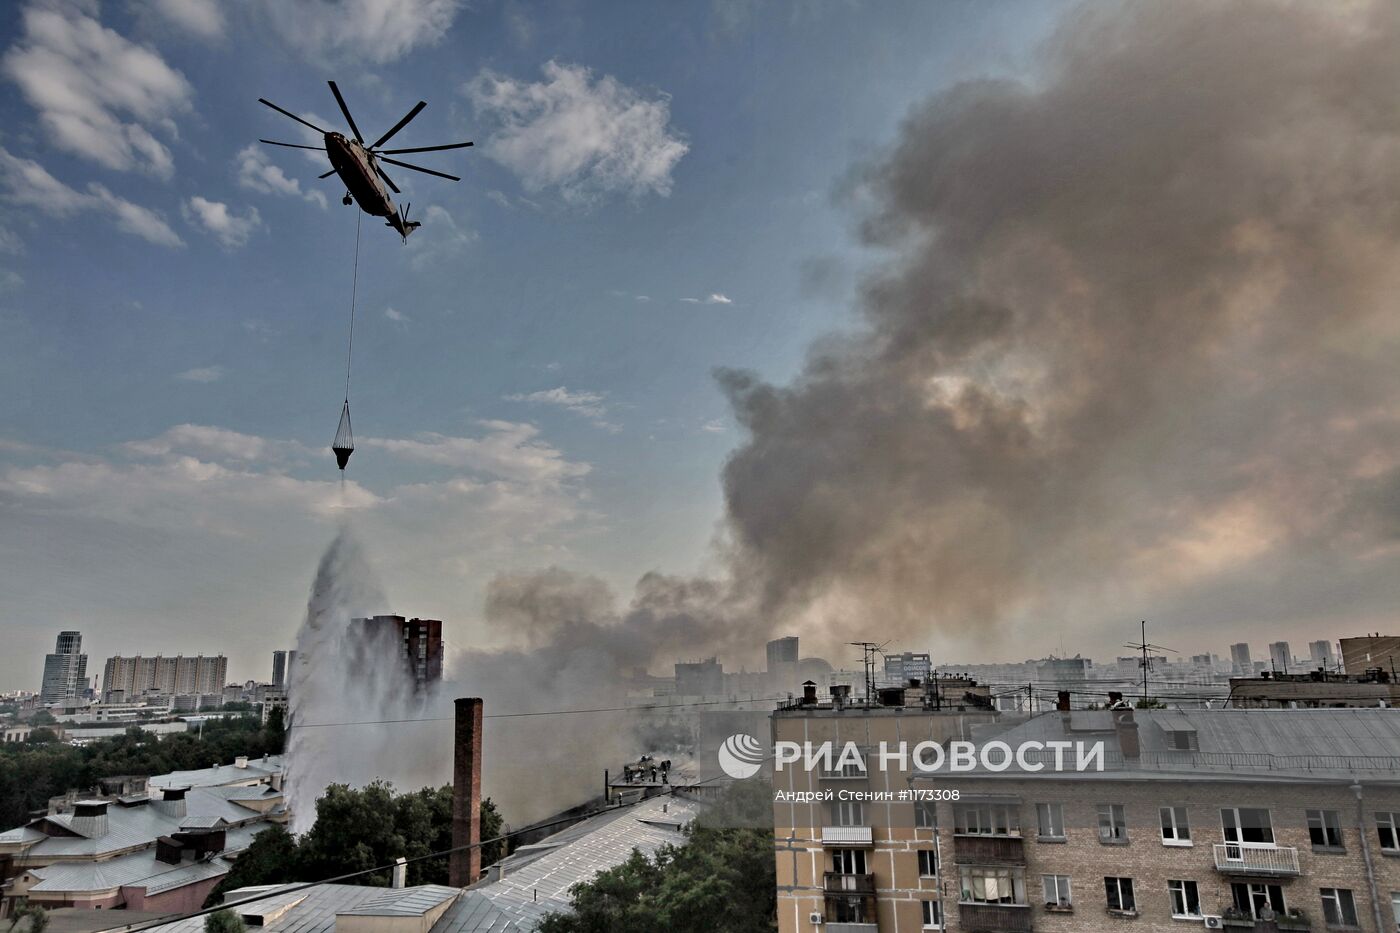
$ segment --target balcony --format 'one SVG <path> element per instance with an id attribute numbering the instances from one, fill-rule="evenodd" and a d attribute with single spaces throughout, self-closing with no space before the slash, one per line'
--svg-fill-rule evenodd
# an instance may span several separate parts
<path id="1" fill-rule="evenodd" d="M 960 925 L 963 929 L 983 931 L 995 931 L 995 933 L 1032 933 L 1032 915 L 1028 905 L 1012 904 L 992 904 L 958 903 Z"/>
<path id="2" fill-rule="evenodd" d="M 1216 871 L 1226 874 L 1282 877 L 1300 875 L 1300 870 L 1297 849 L 1293 847 L 1281 847 L 1264 844 L 1236 843 L 1226 843 L 1213 845 Z"/>
<path id="3" fill-rule="evenodd" d="M 877 933 L 879 924 L 872 922 L 868 923 L 858 922 L 828 922 L 825 926 L 826 933 Z"/>
<path id="4" fill-rule="evenodd" d="M 870 826 L 840 826 L 832 827 L 828 826 L 821 829 L 821 841 L 823 846 L 830 847 L 868 847 L 873 845 L 873 834 Z"/>
<path id="5" fill-rule="evenodd" d="M 959 864 L 983 864 L 1024 865 L 1026 860 L 1021 836 L 964 835 L 954 835 L 954 863 Z"/>
<path id="6" fill-rule="evenodd" d="M 860 894 L 873 895 L 875 891 L 875 880 L 873 874 L 853 874 L 833 872 L 825 872 L 824 877 L 824 885 L 826 893 L 835 894 Z"/>

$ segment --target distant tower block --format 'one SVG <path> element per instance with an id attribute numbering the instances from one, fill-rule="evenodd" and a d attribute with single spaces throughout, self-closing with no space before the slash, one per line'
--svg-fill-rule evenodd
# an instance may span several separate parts
<path id="1" fill-rule="evenodd" d="M 480 836 L 482 727 L 483 723 L 483 702 L 481 698 L 457 698 L 455 702 L 454 761 L 452 810 L 453 846 L 449 867 L 449 885 L 463 888 L 479 879 L 481 869 Z"/>

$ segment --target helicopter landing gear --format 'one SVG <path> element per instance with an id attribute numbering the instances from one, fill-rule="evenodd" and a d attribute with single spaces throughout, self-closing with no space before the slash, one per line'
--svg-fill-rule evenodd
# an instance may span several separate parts
<path id="1" fill-rule="evenodd" d="M 352 197 L 348 191 L 342 198 L 342 203 L 347 206 L 351 205 L 352 201 Z"/>

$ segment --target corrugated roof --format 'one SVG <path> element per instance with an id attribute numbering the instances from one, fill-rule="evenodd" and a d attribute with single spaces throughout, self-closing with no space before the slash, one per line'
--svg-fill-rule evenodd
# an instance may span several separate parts
<path id="1" fill-rule="evenodd" d="M 283 807 L 273 807 L 266 815 L 228 799 L 221 788 L 195 788 L 186 793 L 186 816 L 167 815 L 151 804 L 131 807 L 109 807 L 106 815 L 107 833 L 92 838 L 57 836 L 25 837 L 35 843 L 24 852 L 26 858 L 99 856 L 150 844 L 159 837 L 179 831 L 182 826 L 198 827 L 215 825 L 210 821 L 224 820 L 232 827 L 251 822 L 263 824 L 258 828 L 266 828 L 268 817 L 281 814 Z M 69 829 L 72 824 L 72 813 L 41 817 L 36 823 L 47 821 Z"/>
<path id="2" fill-rule="evenodd" d="M 240 768 L 233 764 L 215 766 L 210 768 L 174 772 L 149 778 L 148 785 L 153 788 L 182 787 L 213 787 L 260 780 L 283 771 L 283 755 L 270 755 L 263 758 L 248 760 L 246 768 Z"/>
<path id="3" fill-rule="evenodd" d="M 580 882 L 592 880 L 598 873 L 624 862 L 636 848 L 648 856 L 665 844 L 681 844 L 686 837 L 679 827 L 689 823 L 701 807 L 697 802 L 675 796 L 663 796 L 595 816 L 546 839 L 542 845 L 517 852 L 500 863 L 505 877 L 491 881 L 494 871 L 466 892 L 480 897 L 460 900 L 435 926 L 432 933 L 492 933 L 505 929 L 532 930 L 548 913 L 570 910 L 569 888 Z M 486 900 L 493 909 L 488 911 L 479 900 Z M 508 920 L 514 927 L 502 925 Z"/>
<path id="4" fill-rule="evenodd" d="M 461 889 L 437 885 L 422 885 L 408 888 L 390 889 L 356 907 L 341 912 L 342 915 L 359 916 L 421 916 L 444 903 L 459 896 Z"/>
<path id="5" fill-rule="evenodd" d="M 62 862 L 27 870 L 41 880 L 30 889 L 42 893 L 68 893 L 108 891 L 123 886 L 143 887 L 150 895 L 206 879 L 220 877 L 228 872 L 230 865 L 221 858 L 173 865 L 156 860 L 154 849 L 102 861 Z"/>

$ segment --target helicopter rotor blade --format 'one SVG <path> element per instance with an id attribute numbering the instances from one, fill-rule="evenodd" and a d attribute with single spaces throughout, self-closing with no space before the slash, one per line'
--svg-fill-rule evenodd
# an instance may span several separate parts
<path id="1" fill-rule="evenodd" d="M 428 152 L 472 147 L 474 143 L 470 141 L 453 144 L 379 151 L 375 154 L 390 154 L 388 155 Z"/>
<path id="2" fill-rule="evenodd" d="M 412 120 L 426 107 L 426 102 L 420 100 L 415 107 L 374 143 L 367 148 L 375 149 L 386 142 Z"/>
<path id="3" fill-rule="evenodd" d="M 296 148 L 320 151 L 325 151 L 325 147 L 321 147 L 297 144 L 293 144 L 265 139 L 259 139 L 259 142 L 266 144 L 291 148 Z"/>
<path id="4" fill-rule="evenodd" d="M 286 110 L 264 98 L 258 98 L 259 102 L 298 122 L 324 135 L 328 132 L 324 129 L 315 125 L 291 112 Z"/>
<path id="5" fill-rule="evenodd" d="M 375 170 L 393 192 L 397 194 L 401 193 L 401 191 L 384 171 L 375 164 Z"/>
<path id="6" fill-rule="evenodd" d="M 334 168 L 318 176 L 318 179 L 324 179 L 336 173 L 338 170 Z"/>
<path id="7" fill-rule="evenodd" d="M 461 181 L 460 177 L 414 165 L 385 157 L 379 156 L 379 160 L 391 164 L 423 173 L 436 176 L 454 181 Z"/>
<path id="8" fill-rule="evenodd" d="M 327 81 L 330 88 L 357 141 L 363 144 L 363 139 L 346 103 L 341 94 L 335 81 Z"/>

